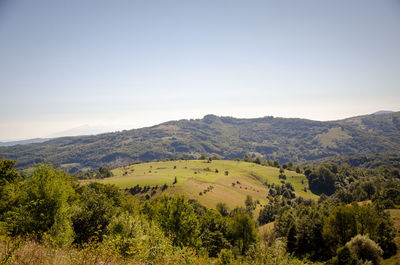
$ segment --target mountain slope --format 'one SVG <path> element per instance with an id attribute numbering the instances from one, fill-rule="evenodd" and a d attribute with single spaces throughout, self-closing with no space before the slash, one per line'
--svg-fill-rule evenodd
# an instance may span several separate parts
<path id="1" fill-rule="evenodd" d="M 93 136 L 65 137 L 53 139 L 42 143 L 4 147 L 0 147 L 0 156 L 18 160 L 18 166 L 26 168 L 36 163 L 46 160 L 63 166 L 71 172 L 84 169 L 97 168 L 101 165 L 119 166 L 138 161 L 144 161 L 182 156 L 197 156 L 201 154 L 217 154 L 224 158 L 232 158 L 243 157 L 247 152 L 268 159 L 277 159 L 283 162 L 291 160 L 297 163 L 303 163 L 336 155 L 385 154 L 400 153 L 400 112 L 379 115 L 369 115 L 350 118 L 344 120 L 323 122 L 301 119 L 268 117 L 252 119 L 238 119 L 230 117 L 218 117 L 214 115 L 207 115 L 203 119 L 171 121 L 151 127 L 97 135 Z"/>

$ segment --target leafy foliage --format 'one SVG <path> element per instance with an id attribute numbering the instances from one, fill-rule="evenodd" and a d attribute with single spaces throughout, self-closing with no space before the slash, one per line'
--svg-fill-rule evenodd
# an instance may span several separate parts
<path id="1" fill-rule="evenodd" d="M 172 246 L 168 239 L 164 237 L 162 231 L 155 225 L 150 223 L 144 218 L 140 216 L 133 216 L 126 212 L 124 212 L 119 215 L 113 217 L 106 229 L 107 231 L 104 242 L 106 245 L 118 250 L 123 256 L 130 255 L 134 256 L 137 260 L 148 263 L 156 261 L 161 262 L 164 256 L 172 251 Z"/>
<path id="2" fill-rule="evenodd" d="M 381 262 L 381 257 L 383 253 L 382 249 L 373 241 L 367 236 L 365 235 L 357 235 L 351 239 L 346 245 L 350 250 L 353 253 L 358 257 L 358 259 L 364 262 L 366 261 L 370 261 L 375 265 L 379 265 Z"/>
<path id="3" fill-rule="evenodd" d="M 266 185 L 275 194 L 265 194 L 268 201 L 260 211 L 258 222 L 262 224 L 274 221 L 274 230 L 265 234 L 261 239 L 258 235 L 256 225 L 252 217 L 258 204 L 249 195 L 246 199 L 245 208 L 237 207 L 231 210 L 223 203 L 217 203 L 217 210 L 204 208 L 197 200 L 188 200 L 182 196 L 146 198 L 130 195 L 131 191 L 119 190 L 116 186 L 97 183 L 79 184 L 75 178 L 47 163 L 37 165 L 29 176 L 22 176 L 15 170 L 13 161 L 0 159 L 0 177 L 4 180 L 1 185 L 0 232 L 0 261 L 9 262 L 16 258 L 20 264 L 29 263 L 85 264 L 91 263 L 134 264 L 143 263 L 162 264 L 308 264 L 312 261 L 327 262 L 331 264 L 380 264 L 381 260 L 396 254 L 393 223 L 385 208 L 398 207 L 399 199 L 399 180 L 393 168 L 358 169 L 332 163 L 325 163 L 315 167 L 302 168 L 309 177 L 314 174 L 322 186 L 331 180 L 325 177 L 333 174 L 335 191 L 330 197 L 324 194 L 318 201 L 290 196 L 294 189 L 290 183 Z M 276 164 L 280 168 L 297 168 L 292 162 L 284 165 Z M 356 203 L 365 198 L 373 199 L 367 202 Z"/>
<path id="4" fill-rule="evenodd" d="M 251 245 L 255 243 L 257 239 L 257 234 L 255 224 L 251 218 L 248 214 L 242 211 L 238 211 L 230 222 L 229 229 L 229 236 L 233 244 L 239 252 L 239 253 L 243 254 L 249 249 Z"/>
<path id="5" fill-rule="evenodd" d="M 77 191 L 79 194 L 79 203 L 74 216 L 73 217 L 73 225 L 76 235 L 75 242 L 81 244 L 88 241 L 94 237 L 101 241 L 105 231 L 105 229 L 109 224 L 114 216 L 118 214 L 121 210 L 122 200 L 123 200 L 122 195 L 116 187 L 111 185 L 106 185 L 98 183 L 90 183 L 88 185 L 77 187 Z"/>
<path id="6" fill-rule="evenodd" d="M 200 245 L 199 238 L 199 232 L 200 234 L 199 223 L 192 206 L 182 197 L 175 197 L 169 198 L 165 196 L 160 199 L 160 203 L 156 205 L 157 209 L 157 214 L 156 219 L 161 228 L 172 241 L 174 245 L 179 246 L 187 246 L 196 247 Z"/>
<path id="7" fill-rule="evenodd" d="M 73 205 L 75 197 L 75 192 L 73 187 L 74 181 L 63 170 L 54 169 L 51 164 L 38 164 L 35 168 L 30 178 L 24 182 L 20 184 L 18 194 L 14 197 L 15 201 L 9 202 L 13 205 L 2 216 L 7 223 L 7 229 L 13 234 L 19 234 L 36 233 L 40 236 L 44 233 L 48 233 L 56 245 L 64 245 L 72 242 L 74 235 L 71 218 L 73 213 Z"/>
<path id="8" fill-rule="evenodd" d="M 285 244 L 280 238 L 270 245 L 264 242 L 260 242 L 260 243 L 252 246 L 249 251 L 247 256 L 247 260 L 249 264 L 255 264 L 276 265 L 285 265 L 289 264 L 298 265 L 307 264 L 303 262 L 292 256 L 286 251 Z"/>

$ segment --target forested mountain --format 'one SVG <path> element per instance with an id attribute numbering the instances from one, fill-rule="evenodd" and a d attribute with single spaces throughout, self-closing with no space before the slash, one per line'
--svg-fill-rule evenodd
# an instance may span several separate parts
<path id="1" fill-rule="evenodd" d="M 320 160 L 315 162 L 333 162 L 339 164 L 339 165 L 348 164 L 349 166 L 358 167 L 365 169 L 372 169 L 380 167 L 391 167 L 400 169 L 400 155 L 376 154 L 366 155 L 346 156 L 342 156 L 332 157 Z"/>
<path id="2" fill-rule="evenodd" d="M 53 139 L 45 142 L 7 147 L 0 147 L 0 156 L 17 160 L 17 166 L 26 168 L 45 160 L 62 166 L 72 172 L 79 170 L 97 168 L 102 165 L 114 167 L 139 161 L 144 161 L 182 156 L 189 157 L 195 157 L 204 154 L 217 154 L 223 158 L 237 158 L 248 154 L 266 159 L 277 159 L 283 163 L 291 160 L 296 163 L 309 163 L 313 161 L 338 155 L 352 156 L 357 155 L 395 154 L 400 152 L 400 112 L 394 112 L 377 115 L 368 115 L 355 117 L 342 120 L 325 122 L 294 118 L 281 118 L 267 117 L 251 119 L 241 119 L 208 115 L 202 119 L 171 121 L 150 127 L 103 134 L 92 136 L 65 137 Z"/>

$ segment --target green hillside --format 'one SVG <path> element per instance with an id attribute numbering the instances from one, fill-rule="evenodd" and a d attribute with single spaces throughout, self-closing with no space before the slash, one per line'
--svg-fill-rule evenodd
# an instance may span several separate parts
<path id="1" fill-rule="evenodd" d="M 400 154 L 400 112 L 386 114 L 361 116 L 338 121 L 321 122 L 302 119 L 268 117 L 252 119 L 241 119 L 208 115 L 201 119 L 172 121 L 151 127 L 104 134 L 93 136 L 65 137 L 34 144 L 0 147 L 0 156 L 17 160 L 17 167 L 28 168 L 39 162 L 46 160 L 59 165 L 70 172 L 74 172 L 95 169 L 101 166 L 117 167 L 134 163 L 174 157 L 197 157 L 203 154 L 216 154 L 225 159 L 242 157 L 247 154 L 270 160 L 278 159 L 282 164 L 290 160 L 298 164 L 311 162 L 325 158 L 329 158 L 339 155 L 347 156 L 381 154 Z"/>
<path id="2" fill-rule="evenodd" d="M 367 155 L 345 156 L 339 156 L 332 158 L 326 159 L 322 159 L 318 162 L 322 163 L 327 161 L 334 162 L 338 164 L 347 164 L 351 166 L 356 167 L 368 169 L 372 169 L 377 168 L 383 166 L 388 167 L 392 167 L 400 169 L 400 155 L 396 154 L 387 155 L 377 154 Z"/>
<path id="3" fill-rule="evenodd" d="M 230 207 L 243 206 L 247 195 L 252 196 L 254 200 L 259 200 L 261 204 L 266 202 L 266 197 L 268 193 L 268 188 L 265 183 L 278 185 L 282 185 L 283 180 L 278 178 L 280 173 L 278 168 L 262 166 L 252 163 L 239 161 L 219 160 L 214 160 L 210 162 L 203 160 L 179 160 L 177 161 L 155 162 L 137 164 L 118 168 L 113 170 L 113 177 L 95 181 L 113 184 L 125 189 L 134 187 L 135 185 L 146 186 L 159 187 L 152 196 L 158 196 L 163 193 L 172 194 L 183 194 L 189 198 L 195 199 L 207 207 L 214 208 L 218 202 L 224 202 Z M 291 183 L 295 190 L 295 195 L 307 198 L 317 198 L 310 190 L 304 191 L 308 184 L 306 177 L 293 171 L 285 170 L 284 174 L 288 177 L 285 182 Z M 169 186 L 165 191 L 161 192 L 161 186 L 165 184 Z M 151 194 L 150 191 L 140 195 Z M 173 184 L 176 176 L 177 183 Z"/>

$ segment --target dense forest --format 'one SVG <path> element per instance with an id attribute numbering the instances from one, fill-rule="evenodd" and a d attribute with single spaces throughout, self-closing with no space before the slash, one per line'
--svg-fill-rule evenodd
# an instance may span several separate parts
<path id="1" fill-rule="evenodd" d="M 206 208 L 195 200 L 181 196 L 163 196 L 156 198 L 134 196 L 128 191 L 119 189 L 115 186 L 102 184 L 96 182 L 86 183 L 79 182 L 76 175 L 71 175 L 49 163 L 37 164 L 29 175 L 21 173 L 15 166 L 16 162 L 8 159 L 0 159 L 0 232 L 1 264 L 305 264 L 380 264 L 397 253 L 394 224 L 390 212 L 400 208 L 400 172 L 398 168 L 389 166 L 363 168 L 329 162 L 313 166 L 299 166 L 292 163 L 281 165 L 277 162 L 244 156 L 247 161 L 266 165 L 270 163 L 302 172 L 307 176 L 311 190 L 321 195 L 318 200 L 296 197 L 290 184 L 276 185 L 267 184 L 269 191 L 265 196 L 269 202 L 256 214 L 256 203 L 250 195 L 246 198 L 245 207 L 228 208 L 224 203 L 219 203 L 215 209 Z M 273 228 L 260 233 L 260 228 L 271 223 Z M 106 168 L 102 168 L 98 174 L 108 174 Z"/>
<path id="2" fill-rule="evenodd" d="M 202 154 L 216 154 L 225 159 L 231 159 L 249 154 L 253 157 L 259 157 L 263 159 L 278 160 L 282 163 L 290 161 L 300 164 L 315 164 L 324 159 L 330 159 L 336 156 L 347 156 L 385 154 L 398 154 L 400 150 L 400 112 L 371 115 L 355 117 L 343 120 L 323 122 L 301 119 L 268 117 L 252 119 L 241 119 L 208 115 L 202 119 L 171 121 L 151 127 L 90 136 L 68 137 L 58 138 L 40 143 L 0 147 L 0 155 L 17 161 L 17 167 L 22 168 L 33 167 L 35 163 L 42 163 L 46 160 L 63 168 L 70 173 L 96 169 L 102 166 L 116 167 L 138 162 L 150 161 L 156 159 L 183 157 L 189 158 L 198 157 Z"/>

